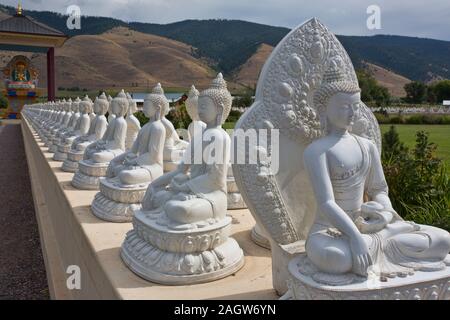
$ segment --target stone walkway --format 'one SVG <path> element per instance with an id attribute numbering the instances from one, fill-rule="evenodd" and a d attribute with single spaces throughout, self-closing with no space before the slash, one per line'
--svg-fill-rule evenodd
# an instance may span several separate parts
<path id="1" fill-rule="evenodd" d="M 19 125 L 0 126 L 0 300 L 5 299 L 49 299 L 49 294 L 44 263 L 40 246 L 39 233 L 35 215 L 32 195 L 21 130 Z"/>

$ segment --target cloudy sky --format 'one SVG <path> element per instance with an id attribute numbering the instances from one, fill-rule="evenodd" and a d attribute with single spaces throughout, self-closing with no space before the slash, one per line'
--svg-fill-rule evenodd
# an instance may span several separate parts
<path id="1" fill-rule="evenodd" d="M 159 23 L 167 23 L 190 19 L 208 19 L 212 18 L 237 19 L 284 27 L 292 28 L 315 15 L 337 34 L 354 35 L 391 34 L 433 38 L 450 41 L 450 0 L 348 0 L 239 0 L 22 0 L 24 9 L 45 10 L 66 13 L 68 5 L 78 5 L 81 9 L 83 15 L 89 15 L 113 17 L 126 21 L 133 21 Z M 380 9 L 381 23 L 381 29 L 369 30 L 366 22 L 369 16 L 366 11 L 369 5 L 378 5 Z M 0 0 L 0 3 L 16 6 L 18 0 Z"/>

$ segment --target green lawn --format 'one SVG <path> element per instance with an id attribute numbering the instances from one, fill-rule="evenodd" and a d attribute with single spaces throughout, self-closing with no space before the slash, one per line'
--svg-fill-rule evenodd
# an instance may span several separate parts
<path id="1" fill-rule="evenodd" d="M 407 147 L 411 148 L 415 146 L 416 132 L 421 130 L 425 131 L 429 133 L 429 141 L 434 142 L 437 146 L 437 154 L 440 158 L 444 159 L 448 167 L 450 168 L 450 125 L 395 125 L 396 129 L 399 134 L 401 142 L 404 142 Z M 381 125 L 381 129 L 382 133 L 387 132 L 385 131 L 389 130 L 390 125 Z"/>
<path id="2" fill-rule="evenodd" d="M 401 125 L 395 125 L 401 141 L 404 142 L 407 147 L 412 148 L 415 146 L 416 132 L 421 130 L 425 131 L 429 133 L 429 141 L 434 142 L 437 146 L 437 156 L 441 158 L 446 162 L 449 173 L 450 171 L 450 125 L 411 125 L 403 124 Z M 233 122 L 225 122 L 223 126 L 224 129 L 234 129 L 235 123 Z M 389 130 L 390 124 L 383 124 L 379 126 L 381 127 L 382 134 Z"/>

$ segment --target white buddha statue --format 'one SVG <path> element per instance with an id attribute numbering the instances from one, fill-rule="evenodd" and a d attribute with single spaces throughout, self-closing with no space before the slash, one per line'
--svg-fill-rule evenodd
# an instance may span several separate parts
<path id="1" fill-rule="evenodd" d="M 305 167 L 309 174 L 317 204 L 316 216 L 306 241 L 306 255 L 319 272 L 327 274 L 342 275 L 343 279 L 352 279 L 346 274 L 353 274 L 366 277 L 370 268 L 382 277 L 406 276 L 418 270 L 441 270 L 450 264 L 450 236 L 448 232 L 431 226 L 419 225 L 402 219 L 393 209 L 388 196 L 388 189 L 377 148 L 370 140 L 350 133 L 355 113 L 358 112 L 360 101 L 360 90 L 355 84 L 345 81 L 341 70 L 332 64 L 326 73 L 320 87 L 314 95 L 314 103 L 326 128 L 326 136 L 312 142 L 305 151 L 304 156 Z M 315 276 L 316 281 L 327 282 L 330 276 Z"/>
<path id="2" fill-rule="evenodd" d="M 161 121 L 162 116 L 169 105 L 161 86 L 157 86 L 153 90 L 145 99 L 144 108 L 144 114 L 151 120 L 141 128 L 130 150 L 112 159 L 109 165 L 106 177 L 100 180 L 100 192 L 96 195 L 92 205 L 92 212 L 98 217 L 104 220 L 115 222 L 127 222 L 132 220 L 133 215 L 133 211 L 141 208 L 141 203 L 150 182 L 163 175 L 163 151 L 166 131 L 164 126 Z"/>
<path id="3" fill-rule="evenodd" d="M 92 108 L 92 100 L 86 95 L 83 99 L 79 104 L 79 108 L 80 116 L 77 120 L 77 123 L 73 131 L 65 133 L 64 138 L 61 138 L 61 142 L 58 146 L 58 149 L 53 156 L 53 160 L 58 161 L 65 161 L 67 158 L 67 153 L 70 151 L 72 144 L 76 138 L 86 135 L 89 131 L 91 120 L 89 113 Z"/>
<path id="4" fill-rule="evenodd" d="M 49 152 L 57 153 L 58 149 L 58 145 L 64 140 L 66 136 L 74 131 L 78 123 L 78 119 L 80 118 L 81 114 L 80 115 L 79 105 L 81 101 L 78 96 L 71 104 L 71 113 L 69 122 L 66 128 L 59 130 L 56 134 L 52 144 L 49 148 Z"/>
<path id="5" fill-rule="evenodd" d="M 96 117 L 96 115 L 94 109 L 94 104 L 91 104 L 91 107 L 89 111 L 88 112 L 91 122 L 90 121 L 91 125 Z"/>
<path id="6" fill-rule="evenodd" d="M 202 138 L 196 140 L 203 156 L 200 162 L 189 164 L 182 161 L 175 171 L 165 174 L 151 183 L 143 200 L 143 209 L 135 212 L 133 223 L 134 229 L 128 233 L 122 248 L 122 258 L 129 268 L 140 276 L 151 281 L 166 284 L 190 284 L 211 281 L 235 273 L 243 264 L 243 253 L 236 241 L 230 237 L 231 217 L 227 216 L 227 192 L 226 183 L 227 167 L 230 155 L 230 137 L 221 127 L 231 108 L 231 96 L 220 73 L 209 89 L 203 91 L 199 97 L 199 118 L 208 125 Z"/>
<path id="7" fill-rule="evenodd" d="M 125 144 L 127 125 L 124 116 L 128 109 L 128 102 L 124 91 L 123 90 L 112 100 L 112 111 L 115 116 L 114 120 L 110 123 L 102 139 L 89 145 L 86 149 L 83 158 L 78 165 L 78 170 L 75 174 L 72 181 L 72 185 L 79 189 L 87 189 L 94 190 L 99 188 L 99 182 L 100 178 L 105 176 L 110 161 L 115 157 L 121 154 L 125 151 Z"/>
<path id="8" fill-rule="evenodd" d="M 95 117 L 91 123 L 89 131 L 86 135 L 80 136 L 73 141 L 71 148 L 67 155 L 67 158 L 64 162 L 62 168 L 63 171 L 71 172 L 75 172 L 78 168 L 78 162 L 83 159 L 84 151 L 90 144 L 102 139 L 108 127 L 108 123 L 105 115 L 109 107 L 109 103 L 104 93 L 95 99 L 93 110 L 94 108 Z"/>
<path id="9" fill-rule="evenodd" d="M 112 101 L 113 99 L 109 94 L 107 99 L 109 103 L 108 116 L 108 123 L 112 123 L 113 119 L 116 117 L 112 110 Z"/>
<path id="10" fill-rule="evenodd" d="M 73 104 L 72 100 L 69 98 L 65 105 L 65 108 L 66 112 L 62 120 L 62 121 L 61 125 L 55 128 L 53 128 L 47 140 L 46 145 L 49 149 L 49 152 L 55 152 L 57 146 L 54 144 L 58 142 L 57 141 L 58 135 L 62 132 L 67 129 L 74 113 L 72 108 L 72 104 Z"/>
<path id="11" fill-rule="evenodd" d="M 181 160 L 186 149 L 189 144 L 189 142 L 182 140 L 179 136 L 173 124 L 165 117 L 169 112 L 169 107 L 163 116 L 162 121 L 166 129 L 166 139 L 164 149 L 164 172 L 175 170 L 178 164 Z M 160 86 L 160 84 L 157 85 Z"/>
<path id="12" fill-rule="evenodd" d="M 141 129 L 141 126 L 139 121 L 134 115 L 137 111 L 137 104 L 133 99 L 129 93 L 127 93 L 127 96 L 129 107 L 126 118 L 127 126 L 127 135 L 125 144 L 126 150 L 127 150 L 131 149 L 140 129 Z"/>
<path id="13" fill-rule="evenodd" d="M 52 129 L 53 129 L 59 126 L 66 112 L 64 106 L 65 100 L 61 101 L 55 102 L 55 106 L 56 112 L 53 117 L 49 118 L 51 119 L 42 123 L 42 127 L 41 134 L 42 134 L 44 139 L 44 144 L 47 140 L 47 138 L 50 134 Z"/>
<path id="14" fill-rule="evenodd" d="M 191 146 L 187 148 L 185 152 L 192 152 L 191 148 L 195 145 L 195 141 L 194 137 L 197 135 L 202 136 L 203 132 L 206 128 L 206 124 L 200 120 L 198 113 L 198 99 L 199 93 L 197 89 L 192 85 L 189 93 L 185 103 L 187 112 L 192 120 L 188 127 L 188 138 Z M 228 209 L 245 209 L 246 207 L 245 203 L 242 198 L 234 179 L 232 168 L 230 163 L 227 169 L 227 197 Z"/>
<path id="15" fill-rule="evenodd" d="M 189 93 L 187 98 L 185 102 L 186 110 L 188 114 L 192 120 L 188 127 L 188 137 L 187 141 L 191 142 L 193 139 L 196 133 L 202 134 L 204 129 L 206 128 L 206 124 L 200 120 L 198 113 L 198 101 L 199 91 L 192 85 Z"/>

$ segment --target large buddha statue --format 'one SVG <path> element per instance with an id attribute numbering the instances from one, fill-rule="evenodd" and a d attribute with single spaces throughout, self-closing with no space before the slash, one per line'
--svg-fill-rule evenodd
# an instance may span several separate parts
<path id="1" fill-rule="evenodd" d="M 58 149 L 53 156 L 53 160 L 58 161 L 65 161 L 67 158 L 67 153 L 70 151 L 72 144 L 77 137 L 83 136 L 87 134 L 89 130 L 91 121 L 89 114 L 92 108 L 92 100 L 86 95 L 83 99 L 79 104 L 79 108 L 80 116 L 77 120 L 76 126 L 74 127 L 73 131 L 68 132 L 61 138 L 61 142 L 58 146 Z"/>
<path id="2" fill-rule="evenodd" d="M 169 105 L 162 88 L 159 84 L 153 89 L 152 93 L 146 96 L 144 104 L 144 114 L 151 120 L 141 128 L 131 148 L 127 151 L 111 160 L 107 172 L 106 177 L 100 180 L 100 192 L 96 195 L 92 205 L 92 212 L 98 217 L 104 220 L 115 222 L 124 222 L 131 221 L 133 216 L 133 211 L 141 208 L 141 203 L 150 182 L 160 177 L 163 173 L 163 151 L 166 131 L 164 126 L 161 121 L 162 116 Z"/>
<path id="3" fill-rule="evenodd" d="M 336 64 L 332 64 L 325 74 L 321 85 L 314 95 L 314 104 L 321 116 L 326 132 L 325 136 L 312 142 L 305 151 L 304 156 L 305 167 L 309 174 L 317 204 L 316 216 L 306 241 L 306 254 L 308 258 L 317 269 L 326 275 L 316 275 L 315 279 L 322 282 L 333 282 L 327 274 L 343 276 L 335 279 L 339 282 L 353 281 L 352 274 L 366 277 L 370 268 L 382 277 L 407 276 L 417 270 L 441 270 L 450 264 L 450 236 L 448 232 L 431 226 L 419 225 L 402 219 L 394 210 L 388 195 L 388 187 L 384 176 L 379 153 L 373 142 L 350 132 L 360 103 L 360 89 L 353 83 L 345 81 L 342 71 Z"/>
<path id="4" fill-rule="evenodd" d="M 71 172 L 75 172 L 78 168 L 78 162 L 83 159 L 84 151 L 90 144 L 102 139 L 108 127 L 108 123 L 105 115 L 109 107 L 109 103 L 104 93 L 103 92 L 100 96 L 95 99 L 94 106 L 94 111 L 95 117 L 92 121 L 90 126 L 89 131 L 86 135 L 80 136 L 73 141 L 71 148 L 67 154 L 67 158 L 64 162 L 62 168 L 63 171 Z"/>
<path id="5" fill-rule="evenodd" d="M 131 149 L 141 127 L 139 120 L 134 115 L 137 111 L 137 104 L 133 99 L 129 93 L 127 93 L 127 96 L 129 107 L 126 118 L 127 126 L 127 133 L 125 145 L 126 149 L 127 150 Z"/>
<path id="6" fill-rule="evenodd" d="M 243 264 L 243 253 L 236 241 L 229 237 L 231 230 L 231 217 L 227 216 L 227 198 L 226 177 L 230 154 L 230 137 L 221 127 L 230 112 L 232 98 L 220 73 L 210 87 L 202 92 L 199 97 L 199 117 L 207 126 L 202 138 L 196 137 L 200 153 L 194 153 L 193 161 L 181 162 L 175 171 L 165 174 L 151 183 L 144 198 L 142 210 L 136 211 L 133 220 L 134 229 L 128 233 L 122 248 L 121 256 L 130 269 L 145 279 L 164 284 L 188 284 L 211 281 L 235 273 Z"/>
<path id="7" fill-rule="evenodd" d="M 258 224 L 268 235 L 272 251 L 272 264 L 274 288 L 281 294 L 296 299 L 445 299 L 450 273 L 449 263 L 450 237 L 448 231 L 403 220 L 395 211 L 391 204 L 380 158 L 381 140 L 378 123 L 369 108 L 361 101 L 357 78 L 349 57 L 335 36 L 315 18 L 293 30 L 278 44 L 264 66 L 257 86 L 255 103 L 241 118 L 234 129 L 236 137 L 242 133 L 241 129 L 266 130 L 268 137 L 243 152 L 259 151 L 257 164 L 246 163 L 233 165 L 235 176 L 241 191 Z"/>
<path id="8" fill-rule="evenodd" d="M 115 157 L 121 154 L 125 151 L 125 143 L 127 128 L 127 124 L 124 117 L 128 109 L 128 103 L 125 92 L 123 90 L 112 100 L 112 113 L 116 116 L 109 125 L 102 139 L 90 144 L 85 150 L 83 158 L 78 165 L 78 170 L 75 174 L 72 181 L 72 185 L 79 189 L 84 189 L 95 190 L 99 188 L 99 182 L 100 178 L 105 176 L 110 161 Z"/>

